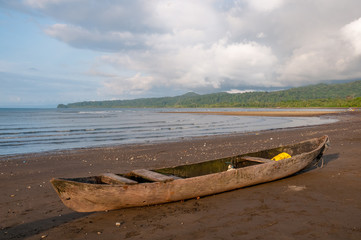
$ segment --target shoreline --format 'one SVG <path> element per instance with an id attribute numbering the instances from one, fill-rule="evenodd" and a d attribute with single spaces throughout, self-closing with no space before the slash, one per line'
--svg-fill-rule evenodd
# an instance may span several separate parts
<path id="1" fill-rule="evenodd" d="M 234 134 L 201 137 L 160 143 L 134 144 L 115 146 L 18 155 L 10 157 L 0 156 L 0 187 L 2 191 L 0 198 L 0 239 L 39 239 L 43 237 L 47 239 L 121 239 L 182 239 L 190 237 L 197 239 L 211 238 L 246 239 L 261 237 L 268 233 L 269 239 L 291 238 L 298 239 L 312 238 L 325 239 L 359 239 L 361 235 L 361 225 L 358 220 L 361 213 L 361 184 L 358 179 L 361 174 L 360 148 L 361 140 L 361 112 L 343 112 L 329 116 L 336 117 L 339 121 L 328 124 Z M 138 168 L 156 168 L 197 162 L 244 153 L 297 142 L 322 135 L 329 135 L 332 147 L 324 154 L 324 168 L 312 168 L 294 176 L 281 180 L 202 198 L 154 206 L 86 214 L 73 212 L 62 204 L 48 181 L 54 177 L 74 177 L 95 175 L 105 172 L 121 173 Z M 242 225 L 233 225 L 236 221 Z"/>
<path id="2" fill-rule="evenodd" d="M 164 113 L 195 114 L 218 115 L 222 115 L 241 116 L 247 116 L 280 117 L 310 117 L 328 115 L 334 115 L 340 113 L 340 111 L 228 111 L 230 112 L 224 111 L 209 111 L 205 112 L 199 111 L 180 111 L 178 112 L 161 112 Z"/>
<path id="3" fill-rule="evenodd" d="M 241 134 L 251 132 L 256 130 L 235 129 L 227 133 L 210 133 L 212 134 L 202 133 L 203 135 L 194 134 L 187 136 L 171 136 L 167 139 L 155 140 L 146 140 L 134 142 L 114 143 L 102 144 L 91 146 L 79 146 L 71 148 L 54 148 L 42 151 L 24 152 L 20 151 L 11 153 L 0 154 L 0 161 L 5 158 L 13 159 L 20 158 L 28 154 L 54 154 L 69 151 L 73 151 L 85 149 L 106 148 L 111 147 L 144 144 L 160 144 L 166 142 L 176 142 L 186 140 L 191 140 L 197 138 L 208 137 L 212 137 L 226 135 Z M 200 111 L 168 112 L 157 112 L 160 113 L 164 113 L 193 114 L 216 115 L 233 116 L 275 117 L 293 117 L 296 119 L 299 117 L 317 117 L 321 122 L 323 118 L 333 119 L 336 121 L 339 114 L 345 113 L 345 111 L 301 111 L 297 110 L 295 111 L 251 111 L 247 112 L 239 111 L 208 111 L 204 112 Z M 298 124 L 300 126 L 286 127 L 291 128 L 325 124 L 329 124 L 329 122 L 317 123 L 310 123 L 305 120 L 304 125 Z M 278 129 L 280 130 L 284 128 L 279 126 L 269 126 L 268 129 L 256 131 L 265 131 Z"/>

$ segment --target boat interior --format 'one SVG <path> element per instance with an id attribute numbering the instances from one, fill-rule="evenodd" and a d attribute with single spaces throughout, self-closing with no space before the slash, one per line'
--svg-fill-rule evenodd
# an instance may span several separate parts
<path id="1" fill-rule="evenodd" d="M 95 184 L 128 185 L 151 182 L 165 182 L 179 179 L 195 177 L 210 174 L 217 173 L 229 170 L 247 167 L 255 165 L 262 164 L 269 162 L 273 162 L 272 158 L 278 154 L 285 152 L 292 156 L 311 151 L 315 148 L 315 142 L 304 142 L 306 143 L 285 147 L 280 147 L 243 155 L 229 157 L 203 162 L 173 167 L 150 170 L 142 169 L 135 170 L 125 174 L 106 173 L 99 176 L 85 178 L 71 179 L 67 179 L 70 180 L 91 183 Z"/>

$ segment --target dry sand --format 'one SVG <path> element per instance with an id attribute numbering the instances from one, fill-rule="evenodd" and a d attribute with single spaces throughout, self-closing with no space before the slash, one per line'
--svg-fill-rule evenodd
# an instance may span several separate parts
<path id="1" fill-rule="evenodd" d="M 183 239 L 351 239 L 361 239 L 361 112 L 351 112 L 322 117 L 337 117 L 341 121 L 325 125 L 221 136 L 205 137 L 181 141 L 156 144 L 126 145 L 116 147 L 87 149 L 37 154 L 20 155 L 12 157 L 0 157 L 0 239 Z M 201 161 L 275 147 L 284 144 L 292 143 L 324 135 L 329 135 L 332 147 L 324 154 L 324 168 L 311 167 L 291 177 L 272 182 L 202 198 L 153 206 L 94 213 L 75 213 L 62 204 L 48 181 L 53 177 L 71 177 L 95 175 L 104 172 L 122 173 L 135 168 L 155 168 Z"/>

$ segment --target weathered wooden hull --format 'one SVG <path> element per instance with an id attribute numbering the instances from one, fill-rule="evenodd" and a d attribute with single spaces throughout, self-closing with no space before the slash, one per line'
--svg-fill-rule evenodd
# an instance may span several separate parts
<path id="1" fill-rule="evenodd" d="M 218 172 L 183 178 L 165 182 L 152 182 L 129 185 L 118 185 L 90 183 L 85 182 L 92 178 L 58 179 L 52 179 L 51 182 L 63 203 L 68 207 L 79 212 L 86 212 L 110 210 L 123 208 L 156 204 L 176 201 L 209 195 L 275 180 L 291 175 L 303 169 L 314 160 L 322 155 L 328 141 L 328 136 L 312 139 L 296 144 L 258 152 L 254 153 L 245 154 L 220 160 L 220 163 L 227 163 L 227 159 L 240 162 L 242 158 L 247 156 L 268 158 L 273 154 L 283 151 L 288 151 L 293 157 L 278 161 L 265 160 L 264 163 L 239 168 L 229 171 L 225 170 Z M 154 170 L 161 172 L 180 172 L 186 165 L 180 167 Z M 199 165 L 194 164 L 193 169 Z M 202 167 L 201 162 L 199 166 Z"/>

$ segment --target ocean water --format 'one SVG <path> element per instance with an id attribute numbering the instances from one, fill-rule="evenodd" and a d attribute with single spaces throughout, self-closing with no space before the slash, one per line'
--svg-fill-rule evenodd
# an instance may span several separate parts
<path id="1" fill-rule="evenodd" d="M 336 120 L 314 117 L 264 117 L 242 116 L 228 116 L 180 113 L 174 114 L 164 112 L 173 111 L 256 111 L 252 109 L 134 109 L 0 109 L 0 155 L 8 155 L 90 147 L 109 146 L 114 145 L 136 143 L 148 143 L 210 135 L 214 135 L 255 131 L 329 123 Z"/>

